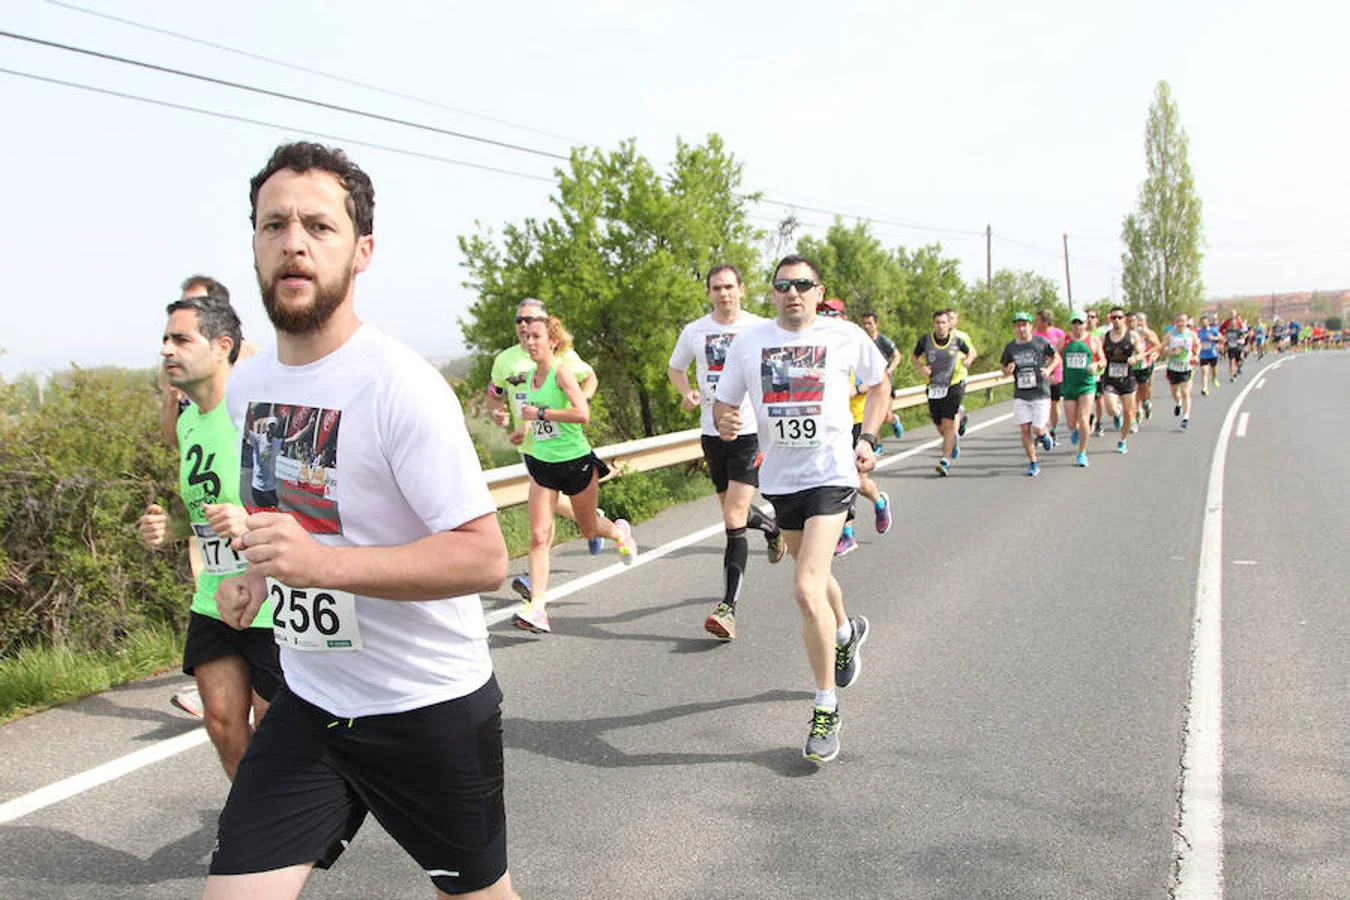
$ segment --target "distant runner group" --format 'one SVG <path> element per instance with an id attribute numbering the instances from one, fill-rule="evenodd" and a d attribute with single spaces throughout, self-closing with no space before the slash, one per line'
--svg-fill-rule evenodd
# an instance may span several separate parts
<path id="1" fill-rule="evenodd" d="M 161 345 L 165 435 L 179 448 L 181 512 L 152 502 L 138 524 L 148 547 L 190 538 L 196 578 L 182 665 L 197 688 L 173 701 L 204 720 L 232 787 L 222 812 L 204 897 L 295 897 L 313 868 L 332 865 L 370 812 L 425 871 L 439 897 L 515 898 L 507 866 L 501 710 L 479 591 L 495 591 L 507 576 L 507 556 L 496 513 L 454 392 L 427 362 L 355 315 L 355 282 L 373 258 L 373 185 L 342 151 L 303 142 L 281 145 L 250 183 L 255 269 L 276 346 L 253 356 L 223 284 L 193 275 L 170 305 Z M 704 280 L 711 311 L 683 328 L 669 358 L 667 377 L 687 411 L 699 410 L 702 451 L 723 517 L 722 594 L 702 624 L 716 640 L 734 641 L 750 557 L 749 532 L 760 533 L 771 565 L 793 557 L 793 590 L 814 693 L 802 755 L 820 765 L 840 754 L 840 690 L 857 685 L 871 626 L 866 616 L 848 611 L 832 562 L 858 546 L 852 523 L 859 494 L 870 502 L 875 533 L 891 530 L 891 500 L 872 478 L 884 428 L 904 432 L 892 405 L 892 377 L 903 356 L 868 310 L 853 325 L 811 259 L 790 254 L 772 272 L 772 319 L 745 310 L 743 274 L 730 263 L 713 266 Z M 1250 327 L 1235 313 L 1218 326 L 1179 314 L 1160 336 L 1140 314 L 1115 307 L 1101 326 L 1094 312 L 1072 312 L 1067 332 L 1055 326 L 1051 310 L 1017 313 L 998 363 L 1014 385 L 1013 414 L 1032 476 L 1066 427 L 1081 468 L 1107 414 L 1118 431 L 1117 453 L 1151 413 L 1154 366 L 1164 367 L 1179 428 L 1190 426 L 1192 374 L 1200 368 L 1203 395 L 1217 385 L 1221 354 L 1236 380 L 1247 353 L 1298 346 L 1298 324 Z M 516 342 L 494 358 L 487 413 L 519 449 L 529 480 L 529 571 L 510 580 L 521 601 L 512 621 L 520 629 L 546 635 L 555 515 L 573 518 L 595 554 L 609 542 L 627 566 L 640 558 L 632 526 L 599 510 L 597 486 L 610 470 L 584 436 L 599 378 L 577 353 L 564 323 L 538 299 L 523 298 L 514 310 Z M 967 426 L 964 392 L 979 351 L 952 309 L 940 309 L 909 354 L 941 441 L 936 475 L 953 475 Z"/>

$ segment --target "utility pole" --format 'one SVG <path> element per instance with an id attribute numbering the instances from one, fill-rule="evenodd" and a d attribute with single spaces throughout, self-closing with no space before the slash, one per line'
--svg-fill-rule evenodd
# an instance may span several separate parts
<path id="1" fill-rule="evenodd" d="M 1072 310 L 1073 302 L 1070 275 L 1070 270 L 1067 237 L 1067 233 L 1063 233 L 1063 239 L 1066 286 L 1067 297 L 1069 306 Z"/>
<path id="2" fill-rule="evenodd" d="M 986 285 L 987 291 L 992 297 L 992 225 L 987 223 L 986 232 Z"/>

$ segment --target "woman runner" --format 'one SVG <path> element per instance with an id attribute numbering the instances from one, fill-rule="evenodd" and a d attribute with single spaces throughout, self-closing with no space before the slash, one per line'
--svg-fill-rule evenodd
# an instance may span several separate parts
<path id="1" fill-rule="evenodd" d="M 1099 338 L 1088 331 L 1083 313 L 1073 313 L 1070 318 L 1071 327 L 1064 348 L 1064 369 L 1061 393 L 1065 409 L 1065 420 L 1072 430 L 1071 440 L 1079 449 L 1076 460 L 1078 467 L 1089 467 L 1086 451 L 1091 429 L 1091 418 L 1095 402 L 1097 374 L 1106 367 Z"/>

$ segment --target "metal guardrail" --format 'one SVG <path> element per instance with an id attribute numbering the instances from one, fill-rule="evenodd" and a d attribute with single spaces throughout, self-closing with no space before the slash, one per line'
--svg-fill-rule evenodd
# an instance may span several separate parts
<path id="1" fill-rule="evenodd" d="M 662 468 L 702 458 L 701 428 L 696 428 L 595 448 L 595 453 L 611 467 L 613 477 Z M 499 509 L 525 503 L 528 496 L 529 476 L 523 463 L 489 469 L 485 474 L 493 499 Z M 966 383 L 968 392 L 974 389 L 984 389 L 989 400 L 994 388 L 1012 383 L 1013 379 L 998 370 L 968 377 Z M 927 402 L 925 385 L 918 385 L 894 392 L 892 410 L 898 410 L 923 405 Z"/>

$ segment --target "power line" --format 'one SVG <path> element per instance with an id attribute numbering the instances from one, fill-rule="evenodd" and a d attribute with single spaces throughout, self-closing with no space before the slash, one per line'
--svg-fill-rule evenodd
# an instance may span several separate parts
<path id="1" fill-rule="evenodd" d="M 84 48 L 6 31 L 0 30 L 0 36 L 12 39 L 163 73 L 308 105 L 457 138 L 563 161 L 570 161 L 569 156 L 511 143 L 442 128 L 435 126 L 268 89 Z"/>
<path id="2" fill-rule="evenodd" d="M 485 171 L 552 184 L 552 178 L 425 153 L 392 146 L 299 128 L 158 99 L 0 67 L 0 73 L 162 107 L 199 114 L 219 119 L 271 128 L 287 132 L 299 133 L 345 144 L 370 148 L 421 159 Z"/>
<path id="3" fill-rule="evenodd" d="M 203 39 L 198 37 L 58 0 L 44 0 L 48 4 L 203 46 L 300 72 L 325 78 L 385 95 L 413 101 L 444 110 L 575 144 L 583 144 L 587 142 L 541 129 L 461 108 L 423 97 L 383 87 L 341 75 L 316 69 L 235 47 Z"/>

